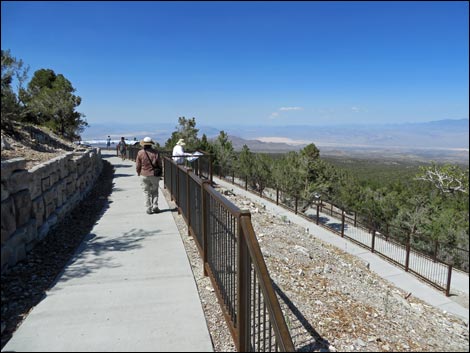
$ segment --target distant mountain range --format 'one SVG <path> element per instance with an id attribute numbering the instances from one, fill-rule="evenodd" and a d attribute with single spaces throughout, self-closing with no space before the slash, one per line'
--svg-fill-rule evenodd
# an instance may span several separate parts
<path id="1" fill-rule="evenodd" d="M 275 137 L 288 139 L 305 143 L 312 142 L 319 146 L 370 147 L 451 148 L 469 149 L 469 119 L 463 119 L 459 120 L 444 120 L 421 123 L 389 124 L 375 125 L 321 126 L 283 126 L 271 127 L 267 126 L 253 127 L 240 127 L 227 130 L 230 135 L 237 136 L 248 140 L 253 139 L 264 141 L 273 141 Z"/>
<path id="2" fill-rule="evenodd" d="M 204 133 L 209 138 L 215 138 L 221 130 L 225 131 L 229 136 L 235 149 L 240 150 L 245 143 L 253 152 L 283 152 L 300 149 L 309 143 L 314 143 L 323 151 L 362 150 L 366 149 L 385 150 L 453 150 L 468 156 L 469 142 L 469 119 L 452 120 L 448 119 L 421 123 L 382 124 L 368 125 L 319 126 L 303 125 L 277 126 L 224 126 L 222 121 L 220 127 L 206 126 L 198 126 L 200 138 Z M 83 134 L 83 140 L 90 139 L 98 139 L 102 140 L 109 135 L 114 139 L 123 136 L 131 140 L 135 137 L 139 140 L 145 136 L 149 136 L 163 145 L 176 129 L 176 124 L 164 123 L 146 124 L 98 124 L 90 126 Z"/>

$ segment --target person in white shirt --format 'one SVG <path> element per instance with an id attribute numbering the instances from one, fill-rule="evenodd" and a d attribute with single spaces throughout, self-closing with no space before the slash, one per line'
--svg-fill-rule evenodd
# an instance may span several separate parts
<path id="1" fill-rule="evenodd" d="M 184 162 L 184 156 L 189 156 L 190 154 L 185 153 L 184 150 L 183 146 L 185 146 L 185 144 L 184 139 L 179 139 L 175 146 L 174 147 L 172 153 L 173 160 L 178 164 L 183 164 Z"/>

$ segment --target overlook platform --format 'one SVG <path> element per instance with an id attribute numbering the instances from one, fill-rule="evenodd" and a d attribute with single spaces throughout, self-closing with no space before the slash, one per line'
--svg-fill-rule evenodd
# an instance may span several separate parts
<path id="1" fill-rule="evenodd" d="M 161 193 L 159 199 L 160 214 L 147 215 L 145 211 L 143 191 L 133 161 L 123 161 L 115 155 L 115 151 L 102 151 L 103 158 L 115 166 L 114 184 L 107 208 L 86 239 L 81 245 L 52 288 L 46 293 L 46 297 L 32 310 L 2 351 L 134 351 L 138 352 L 149 351 L 212 351 L 213 348 L 192 271 L 180 236 L 172 215 L 172 211 Z"/>

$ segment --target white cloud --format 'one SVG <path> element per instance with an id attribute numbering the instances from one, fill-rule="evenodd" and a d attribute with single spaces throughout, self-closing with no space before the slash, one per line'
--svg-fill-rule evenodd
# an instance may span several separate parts
<path id="1" fill-rule="evenodd" d="M 270 119 L 273 119 L 279 116 L 279 113 L 277 112 L 273 112 L 272 114 L 271 112 Z"/>
<path id="2" fill-rule="evenodd" d="M 351 110 L 356 113 L 363 112 L 361 113 L 368 112 L 368 110 L 367 109 L 356 106 L 352 106 L 351 109 Z"/>
<path id="3" fill-rule="evenodd" d="M 279 108 L 280 111 L 284 111 L 299 110 L 303 110 L 303 108 L 301 107 L 297 107 L 298 106 L 294 107 L 283 107 Z"/>

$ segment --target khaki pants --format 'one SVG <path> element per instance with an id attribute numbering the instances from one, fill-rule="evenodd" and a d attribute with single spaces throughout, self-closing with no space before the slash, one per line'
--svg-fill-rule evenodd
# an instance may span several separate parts
<path id="1" fill-rule="evenodd" d="M 146 200 L 146 209 L 152 211 L 158 208 L 159 186 L 160 177 L 150 176 L 142 176 L 142 184 Z"/>

